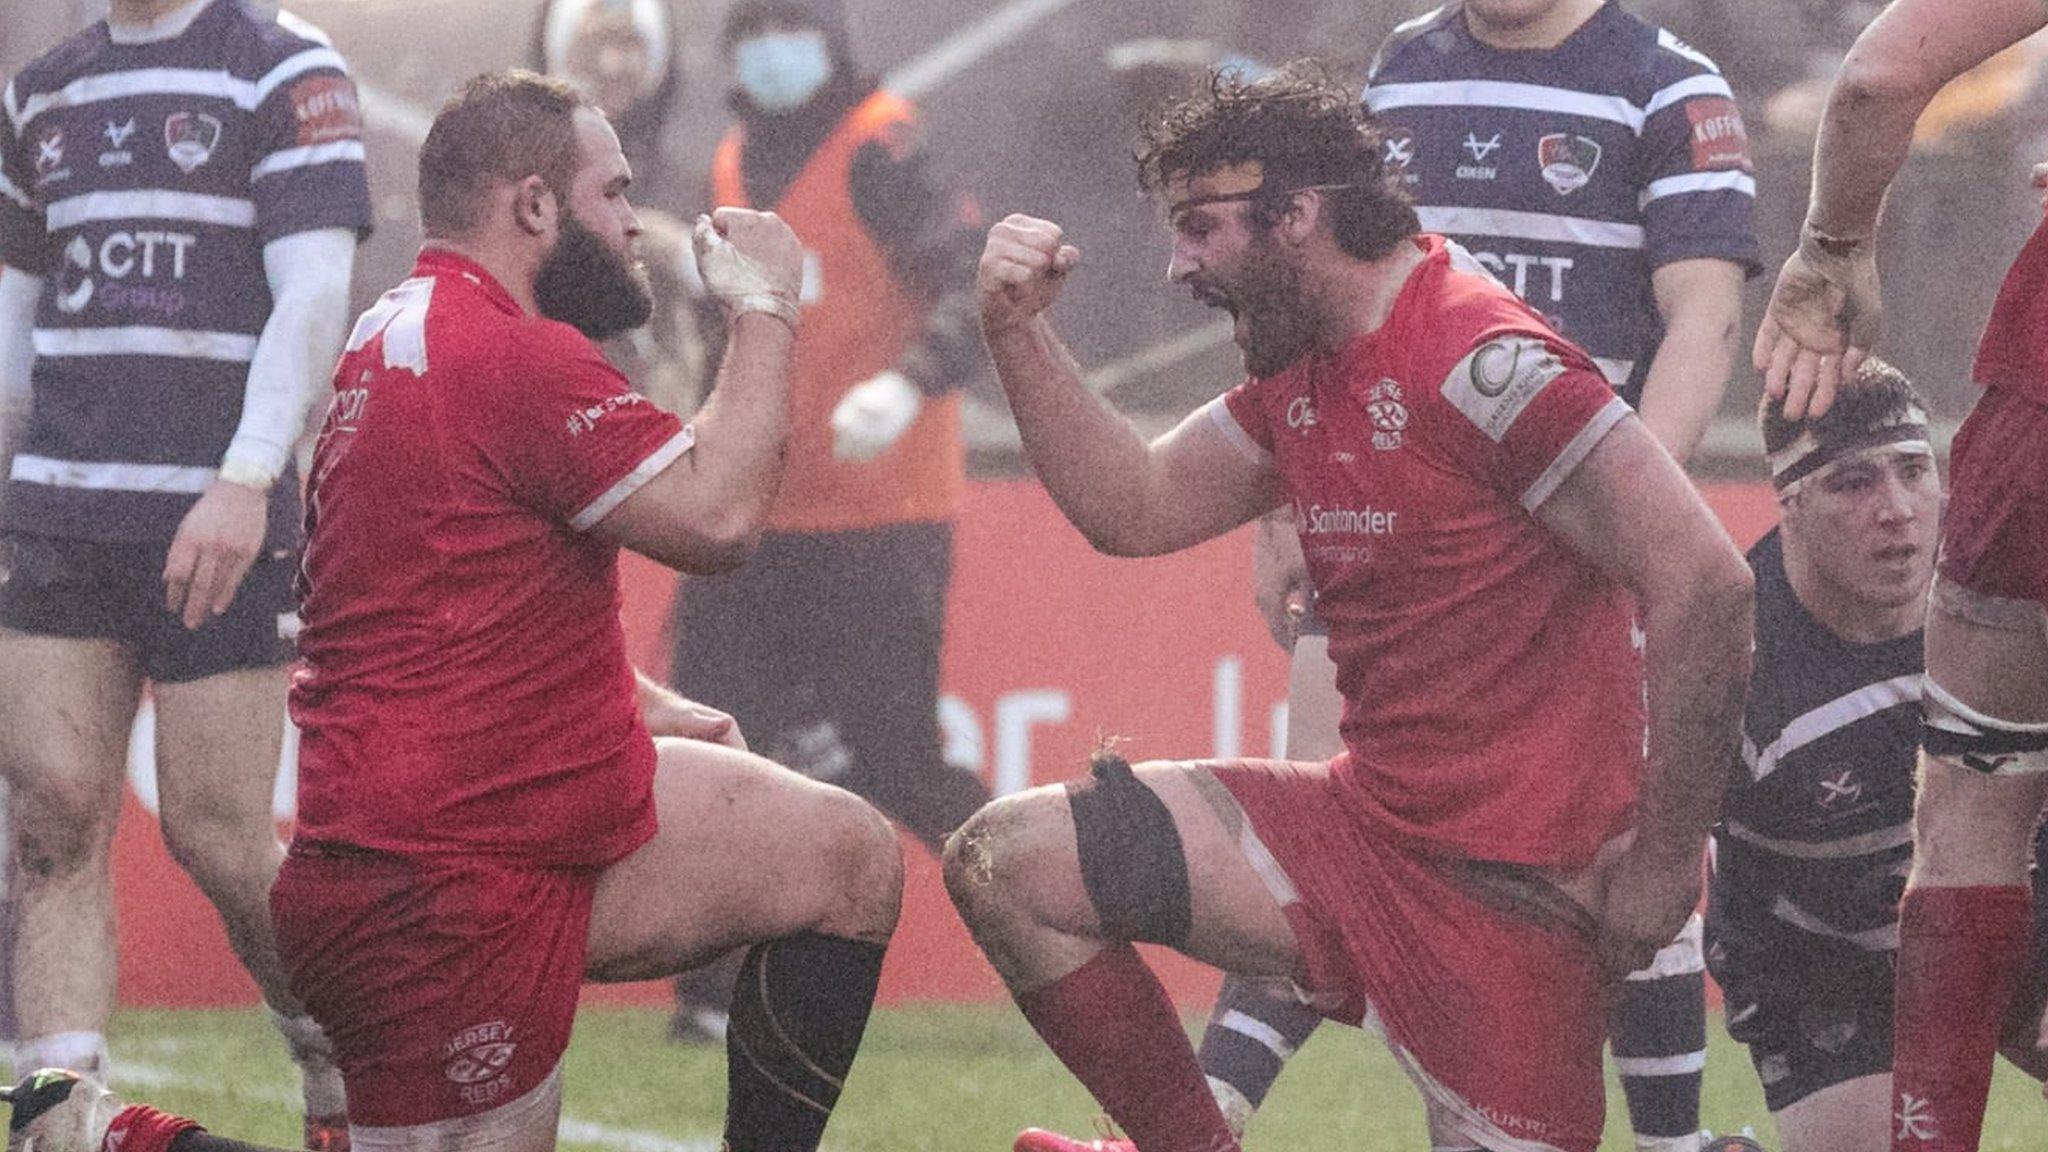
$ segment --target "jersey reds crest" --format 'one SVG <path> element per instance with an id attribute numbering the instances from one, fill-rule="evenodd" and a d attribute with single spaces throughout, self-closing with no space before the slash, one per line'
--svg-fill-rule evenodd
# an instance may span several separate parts
<path id="1" fill-rule="evenodd" d="M 1374 428 L 1373 445 L 1377 451 L 1392 451 L 1401 447 L 1409 418 L 1400 385 L 1390 378 L 1382 378 L 1367 393 L 1366 413 Z"/>
<path id="2" fill-rule="evenodd" d="M 1601 144 L 1585 136 L 1563 133 L 1553 133 L 1539 137 L 1537 149 L 1541 173 L 1546 182 L 1560 195 L 1568 195 L 1587 185 L 1596 169 L 1602 154 Z"/>
<path id="3" fill-rule="evenodd" d="M 222 122 L 214 116 L 201 113 L 179 112 L 166 117 L 163 132 L 168 157 L 184 172 L 190 174 L 208 161 L 219 139 L 222 129 Z"/>

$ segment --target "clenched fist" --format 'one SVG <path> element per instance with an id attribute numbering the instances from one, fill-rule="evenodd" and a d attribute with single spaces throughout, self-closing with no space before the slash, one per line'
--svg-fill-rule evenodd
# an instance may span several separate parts
<path id="1" fill-rule="evenodd" d="M 1045 311 L 1056 300 L 1065 275 L 1080 262 L 1080 250 L 1064 241 L 1062 229 L 1051 222 L 1013 213 L 992 228 L 976 272 L 984 332 L 993 334 L 1021 325 Z"/>
<path id="2" fill-rule="evenodd" d="M 802 244 L 787 224 L 775 214 L 725 206 L 697 219 L 693 236 L 697 267 L 707 295 L 719 301 L 732 314 L 758 310 L 778 315 L 793 326 L 797 323 L 804 256 Z"/>

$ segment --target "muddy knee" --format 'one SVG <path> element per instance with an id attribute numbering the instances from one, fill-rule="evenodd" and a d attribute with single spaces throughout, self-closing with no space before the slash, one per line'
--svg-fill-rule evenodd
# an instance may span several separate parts
<path id="1" fill-rule="evenodd" d="M 821 932 L 884 942 L 894 931 L 900 909 L 904 875 L 901 846 L 894 826 L 872 806 L 849 793 L 836 793 L 829 802 L 833 811 L 826 833 L 825 869 L 836 889 L 834 909 L 827 913 Z"/>

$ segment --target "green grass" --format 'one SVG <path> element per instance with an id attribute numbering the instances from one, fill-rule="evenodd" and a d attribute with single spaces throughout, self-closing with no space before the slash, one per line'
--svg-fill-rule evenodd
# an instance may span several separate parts
<path id="1" fill-rule="evenodd" d="M 826 1143 L 836 1152 L 1006 1152 L 1017 1129 L 1032 1124 L 1088 1133 L 1097 1109 L 1009 1007 L 920 1006 L 879 1012 Z M 297 1141 L 294 1084 L 278 1038 L 258 1011 L 124 1011 L 113 1030 L 118 1082 L 131 1095 L 201 1120 L 224 1135 L 285 1146 Z M 724 1069 L 720 1050 L 670 1046 L 663 1041 L 665 1017 L 650 1009 L 587 1009 L 581 1016 L 567 1063 L 566 1112 L 572 1120 L 603 1128 L 569 1129 L 564 1145 L 634 1152 L 686 1152 L 678 1143 L 715 1141 L 722 1112 Z M 1376 1040 L 1354 1030 L 1329 1026 L 1320 1031 L 1284 1075 L 1250 1134 L 1250 1151 L 1426 1150 L 1421 1107 L 1404 1076 Z M 1752 1126 L 1767 1145 L 1777 1145 L 1750 1062 L 1714 1025 L 1707 1069 L 1703 1121 L 1718 1133 Z M 2034 1083 L 2001 1063 L 1984 1148 L 2048 1151 L 2043 1102 Z M 1603 1151 L 1630 1147 L 1620 1093 L 1610 1085 L 1610 1117 Z"/>

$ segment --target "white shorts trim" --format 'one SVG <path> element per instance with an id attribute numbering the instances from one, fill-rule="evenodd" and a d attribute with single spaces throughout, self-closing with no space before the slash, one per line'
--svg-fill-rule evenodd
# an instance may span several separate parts
<path id="1" fill-rule="evenodd" d="M 1930 590 L 1930 604 L 1944 613 L 1974 624 L 2002 631 L 2029 632 L 2048 638 L 2048 606 L 2035 601 L 2005 598 L 1977 592 L 1951 580 L 1944 580 L 1937 572 Z"/>
<path id="2" fill-rule="evenodd" d="M 1626 981 L 1645 982 L 1705 972 L 1702 941 L 1703 925 L 1701 914 L 1694 912 L 1671 943 L 1660 950 L 1649 965 L 1627 976 Z"/>
<path id="3" fill-rule="evenodd" d="M 1429 1114 L 1429 1130 L 1433 1148 L 1480 1148 L 1498 1152 L 1563 1152 L 1559 1148 L 1536 1139 L 1515 1137 L 1487 1118 L 1480 1109 L 1431 1076 L 1413 1054 L 1388 1038 L 1377 1007 L 1369 1005 L 1361 1026 L 1379 1036 L 1422 1095 Z"/>
<path id="4" fill-rule="evenodd" d="M 536 1125 L 546 1124 L 551 1141 L 561 1107 L 561 1065 L 560 1060 L 539 1085 L 521 1096 L 482 1113 L 419 1125 L 378 1127 L 350 1124 L 351 1147 L 366 1152 L 488 1152 L 494 1148 L 529 1146 L 528 1131 Z"/>

